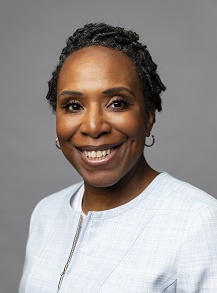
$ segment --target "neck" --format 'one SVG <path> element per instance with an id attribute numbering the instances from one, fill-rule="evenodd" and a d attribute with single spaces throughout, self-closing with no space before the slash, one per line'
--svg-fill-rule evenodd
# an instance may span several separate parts
<path id="1" fill-rule="evenodd" d="M 145 190 L 145 189 L 159 173 L 151 168 L 143 158 L 135 170 L 131 170 L 131 172 L 127 174 L 120 180 L 115 184 L 111 186 L 105 187 L 95 187 L 85 181 L 85 190 L 83 198 L 82 207 L 84 213 L 86 214 L 90 211 L 101 211 L 111 209 L 122 205 L 128 202 L 136 197 Z"/>

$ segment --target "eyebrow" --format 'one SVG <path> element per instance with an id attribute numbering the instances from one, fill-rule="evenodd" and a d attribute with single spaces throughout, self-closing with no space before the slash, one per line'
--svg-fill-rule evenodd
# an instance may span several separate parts
<path id="1" fill-rule="evenodd" d="M 107 95 L 117 93 L 124 91 L 128 92 L 129 93 L 135 97 L 135 95 L 133 91 L 127 88 L 123 87 L 113 87 L 115 88 L 110 88 L 103 91 L 102 93 Z M 67 90 L 65 91 L 64 91 L 59 94 L 58 98 L 65 95 L 76 96 L 82 96 L 84 95 L 80 92 L 75 91 L 71 90 Z"/>
<path id="2" fill-rule="evenodd" d="M 58 98 L 65 95 L 80 96 L 84 95 L 80 92 L 69 90 L 71 91 L 66 90 L 68 91 L 64 91 L 59 94 Z"/>
<path id="3" fill-rule="evenodd" d="M 113 87 L 115 88 L 110 88 L 103 91 L 103 94 L 109 94 L 118 93 L 124 91 L 128 92 L 129 93 L 135 97 L 135 95 L 133 91 L 127 88 L 123 87 Z"/>

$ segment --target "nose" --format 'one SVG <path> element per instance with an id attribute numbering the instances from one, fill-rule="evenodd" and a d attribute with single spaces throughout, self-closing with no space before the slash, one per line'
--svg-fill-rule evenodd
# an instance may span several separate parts
<path id="1" fill-rule="evenodd" d="M 94 107 L 92 108 L 87 110 L 84 114 L 80 128 L 80 132 L 84 135 L 87 135 L 95 139 L 100 137 L 105 134 L 107 134 L 111 132 L 111 126 L 106 116 L 103 112 L 103 110 L 101 111 L 97 108 L 99 107 Z"/>

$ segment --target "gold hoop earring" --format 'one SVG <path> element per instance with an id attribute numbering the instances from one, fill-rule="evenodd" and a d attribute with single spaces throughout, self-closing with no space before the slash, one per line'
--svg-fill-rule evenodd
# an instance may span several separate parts
<path id="1" fill-rule="evenodd" d="M 59 149 L 61 149 L 60 145 L 58 143 L 59 141 L 57 137 L 55 141 L 55 146 Z"/>
<path id="2" fill-rule="evenodd" d="M 154 135 L 151 134 L 152 139 L 152 143 L 148 145 L 146 143 L 145 146 L 148 147 L 152 147 L 153 146 L 155 142 L 155 138 Z"/>

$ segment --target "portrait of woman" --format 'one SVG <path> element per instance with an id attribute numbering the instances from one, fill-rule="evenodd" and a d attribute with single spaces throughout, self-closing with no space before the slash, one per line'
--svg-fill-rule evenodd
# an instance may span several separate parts
<path id="1" fill-rule="evenodd" d="M 157 72 L 157 66 L 153 60 L 146 45 L 140 42 L 138 34 L 133 31 L 103 23 L 90 23 L 78 29 L 69 37 L 50 80 L 47 99 L 52 110 L 56 116 L 56 146 L 84 180 L 44 198 L 37 205 L 32 214 L 23 273 L 18 293 L 85 293 L 161 293 L 217 293 L 217 200 L 205 192 L 162 171 L 153 169 L 146 159 L 146 149 L 154 146 L 155 140 L 152 128 L 156 120 L 156 113 L 162 110 L 161 94 L 166 88 Z"/>

